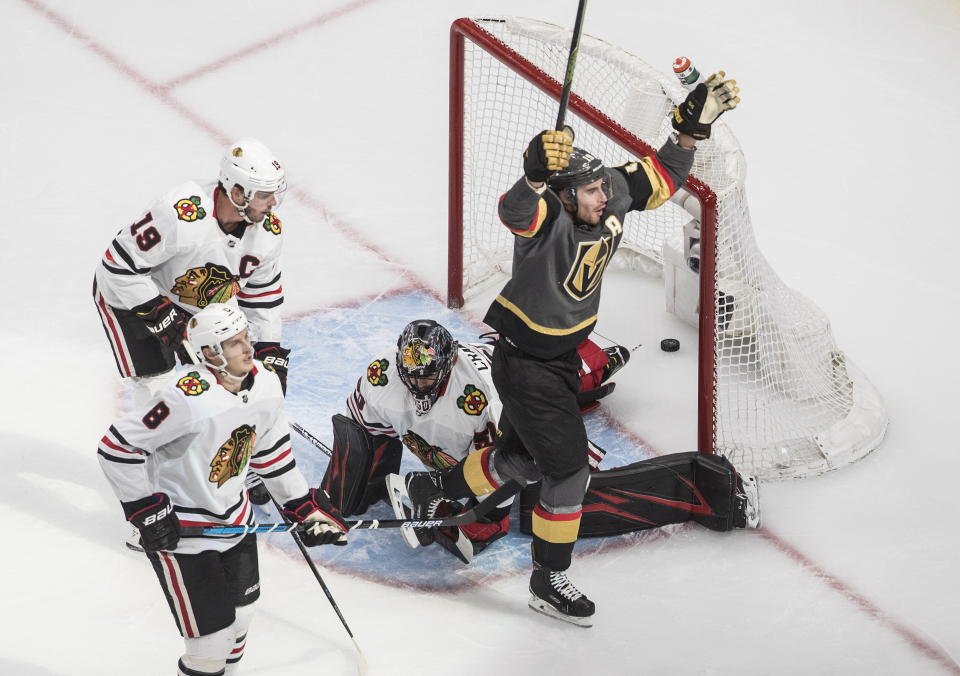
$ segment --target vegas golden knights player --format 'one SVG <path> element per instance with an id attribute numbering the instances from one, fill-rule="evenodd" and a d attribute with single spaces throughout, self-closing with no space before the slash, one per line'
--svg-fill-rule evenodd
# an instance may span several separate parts
<path id="1" fill-rule="evenodd" d="M 431 518 L 444 499 L 486 495 L 511 478 L 522 484 L 541 481 L 540 497 L 532 512 L 532 571 L 529 604 L 536 611 L 583 626 L 591 626 L 595 606 L 565 575 L 579 531 L 582 503 L 588 485 L 587 437 L 577 404 L 579 358 L 575 349 L 596 324 L 602 275 L 621 242 L 625 213 L 658 208 L 683 184 L 693 163 L 696 140 L 709 138 L 711 123 L 739 102 L 737 86 L 720 72 L 692 91 L 672 115 L 676 133 L 655 155 L 614 168 L 606 168 L 600 159 L 573 145 L 572 130 L 545 131 L 532 138 L 524 155 L 524 175 L 499 200 L 499 217 L 515 237 L 512 276 L 489 309 L 484 321 L 501 334 L 492 359 L 492 377 L 503 404 L 496 447 L 473 453 L 452 469 L 408 474 L 407 491 L 418 518 Z"/>

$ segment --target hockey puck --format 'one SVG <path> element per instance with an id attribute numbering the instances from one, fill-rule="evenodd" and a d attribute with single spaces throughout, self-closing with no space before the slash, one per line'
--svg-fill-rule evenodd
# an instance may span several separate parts
<path id="1" fill-rule="evenodd" d="M 661 350 L 668 352 L 675 352 L 679 350 L 680 344 L 677 339 L 669 338 L 664 338 L 660 343 Z"/>

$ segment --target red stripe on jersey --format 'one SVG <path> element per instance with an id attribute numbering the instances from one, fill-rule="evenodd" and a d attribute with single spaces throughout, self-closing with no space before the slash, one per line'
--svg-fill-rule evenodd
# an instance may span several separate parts
<path id="1" fill-rule="evenodd" d="M 138 450 L 129 450 L 122 447 L 118 446 L 110 441 L 105 435 L 101 440 L 101 443 L 105 445 L 114 450 L 125 453 L 132 454 L 142 455 L 143 453 Z"/>
<path id="2" fill-rule="evenodd" d="M 655 154 L 648 157 L 653 167 L 661 176 L 667 184 L 672 196 L 676 191 L 676 185 L 670 175 L 662 165 L 657 158 Z"/>
<path id="3" fill-rule="evenodd" d="M 177 569 L 173 566 L 174 559 L 169 553 L 161 551 L 157 553 L 165 566 L 171 583 L 171 590 L 174 594 L 183 626 L 184 634 L 185 638 L 196 638 L 197 634 L 193 626 L 190 624 L 186 600 L 184 596 L 184 591 L 181 587 L 181 582 L 177 576 Z"/>
<path id="4" fill-rule="evenodd" d="M 250 467 L 257 469 L 261 469 L 272 465 L 291 454 L 292 452 L 292 448 L 288 448 L 287 450 L 275 458 L 267 462 L 263 463 L 255 463 L 251 462 Z"/>
<path id="5" fill-rule="evenodd" d="M 117 348 L 117 352 L 120 356 L 124 373 L 127 378 L 133 375 L 127 362 L 124 350 L 125 345 L 120 338 L 118 331 L 112 320 L 111 314 L 109 313 L 102 294 L 98 294 L 98 299 L 97 304 L 101 311 L 101 315 L 105 320 L 110 331 L 113 336 L 115 344 Z"/>
<path id="6" fill-rule="evenodd" d="M 581 510 L 577 510 L 576 512 L 565 514 L 555 514 L 544 510 L 538 503 L 534 508 L 534 513 L 538 515 L 539 517 L 548 521 L 560 522 L 577 520 L 581 518 Z"/>
<path id="7" fill-rule="evenodd" d="M 493 449 L 492 447 L 482 451 L 481 460 L 481 468 L 488 483 L 496 489 L 501 488 L 501 483 L 494 478 L 489 468 L 489 463 L 490 455 Z"/>
<path id="8" fill-rule="evenodd" d="M 249 519 L 251 510 L 251 504 L 247 496 L 246 492 L 244 492 L 244 503 L 239 517 L 235 519 L 231 525 L 237 526 L 245 524 Z"/>
<path id="9" fill-rule="evenodd" d="M 116 264 L 116 261 L 112 255 L 112 254 L 109 249 L 107 249 L 104 254 L 104 258 Z"/>
<path id="10" fill-rule="evenodd" d="M 251 294 L 241 291 L 237 295 L 238 298 L 243 298 L 247 299 L 252 298 L 257 298 L 271 295 L 280 294 L 283 290 L 281 285 L 278 289 L 257 294 Z"/>

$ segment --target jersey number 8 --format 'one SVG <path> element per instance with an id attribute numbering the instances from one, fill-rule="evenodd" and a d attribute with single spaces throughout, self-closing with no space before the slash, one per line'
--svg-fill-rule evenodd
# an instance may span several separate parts
<path id="1" fill-rule="evenodd" d="M 170 411 L 166 403 L 161 401 L 141 419 L 144 425 L 150 429 L 156 429 L 168 416 Z"/>

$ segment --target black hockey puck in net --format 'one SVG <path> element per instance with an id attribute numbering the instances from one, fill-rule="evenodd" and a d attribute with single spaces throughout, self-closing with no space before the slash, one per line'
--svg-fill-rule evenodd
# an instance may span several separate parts
<path id="1" fill-rule="evenodd" d="M 679 350 L 680 344 L 677 339 L 669 338 L 664 338 L 660 343 L 661 350 L 668 352 L 675 352 Z"/>

